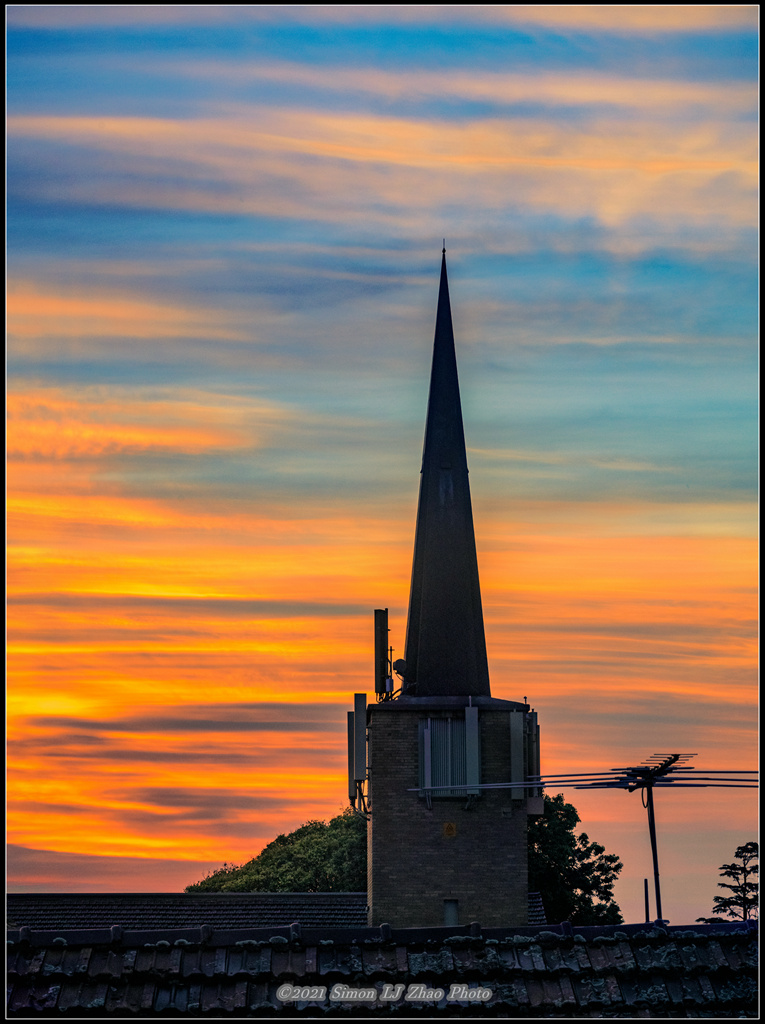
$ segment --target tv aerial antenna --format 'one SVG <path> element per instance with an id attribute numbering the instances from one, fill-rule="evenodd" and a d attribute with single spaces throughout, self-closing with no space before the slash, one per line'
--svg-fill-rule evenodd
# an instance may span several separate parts
<path id="1" fill-rule="evenodd" d="M 531 779 L 546 788 L 611 789 L 624 789 L 631 793 L 640 791 L 643 805 L 647 810 L 653 865 L 657 919 L 663 920 L 661 897 L 653 790 L 664 788 L 757 788 L 757 771 L 747 770 L 700 770 L 698 774 L 695 767 L 686 763 L 697 755 L 693 753 L 674 753 L 670 754 L 653 754 L 638 765 L 629 767 L 608 769 L 598 773 L 572 773 L 555 776 L 536 776 Z"/>

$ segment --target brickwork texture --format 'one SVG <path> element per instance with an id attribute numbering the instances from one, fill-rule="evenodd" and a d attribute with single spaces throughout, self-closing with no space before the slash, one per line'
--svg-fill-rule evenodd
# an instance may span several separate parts
<path id="1" fill-rule="evenodd" d="M 419 785 L 419 721 L 429 713 L 392 704 L 369 707 L 368 742 L 369 790 L 371 817 L 368 833 L 368 859 L 369 925 L 387 923 L 394 927 L 427 927 L 444 925 L 444 901 L 457 899 L 459 925 L 477 921 L 487 927 L 527 924 L 528 907 L 527 848 L 527 818 L 525 801 L 513 798 L 511 790 L 485 790 L 467 806 L 467 798 L 433 798 L 431 809 L 424 798 L 409 790 Z M 511 776 L 509 711 L 480 709 L 481 783 L 508 782 Z"/>

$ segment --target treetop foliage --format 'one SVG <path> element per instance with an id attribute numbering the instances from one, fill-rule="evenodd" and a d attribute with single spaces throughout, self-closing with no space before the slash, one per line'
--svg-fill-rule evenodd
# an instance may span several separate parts
<path id="1" fill-rule="evenodd" d="M 291 833 L 280 835 L 265 847 L 257 857 L 240 866 L 225 866 L 186 888 L 187 892 L 357 892 L 366 890 L 366 821 L 349 808 L 328 823 L 316 820 L 309 821 Z"/>

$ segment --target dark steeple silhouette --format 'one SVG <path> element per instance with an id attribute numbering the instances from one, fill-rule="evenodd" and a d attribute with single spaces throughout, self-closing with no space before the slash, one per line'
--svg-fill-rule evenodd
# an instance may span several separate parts
<path id="1" fill-rule="evenodd" d="M 444 248 L 443 252 L 421 476 L 406 641 L 403 695 L 414 697 L 447 696 L 490 696 L 490 688 L 465 445 Z"/>

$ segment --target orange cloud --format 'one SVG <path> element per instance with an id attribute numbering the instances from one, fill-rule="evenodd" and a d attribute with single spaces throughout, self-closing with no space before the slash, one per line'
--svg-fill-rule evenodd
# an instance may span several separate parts
<path id="1" fill-rule="evenodd" d="M 439 205 L 464 199 L 467 179 L 475 208 L 506 208 L 510 181 L 515 201 L 573 216 L 593 214 L 609 225 L 619 225 L 642 213 L 692 222 L 753 223 L 756 216 L 757 142 L 749 124 L 705 123 L 680 127 L 677 123 L 598 118 L 579 128 L 538 119 L 488 119 L 461 124 L 350 114 L 327 114 L 306 110 L 238 107 L 218 111 L 216 118 L 178 121 L 143 118 L 19 117 L 9 119 L 10 133 L 76 142 L 128 156 L 147 173 L 139 191 L 94 180 L 72 185 L 74 198 L 178 208 L 262 212 L 277 215 L 368 220 L 370 205 L 385 219 L 405 221 L 413 231 L 412 216 L 428 224 Z M 151 181 L 162 159 L 179 159 L 200 170 L 172 189 Z M 204 178 L 226 182 L 232 191 L 223 194 L 204 185 Z M 723 181 L 724 200 L 715 195 Z"/>
<path id="2" fill-rule="evenodd" d="M 756 5 L 632 5 L 513 5 L 500 8 L 502 20 L 534 23 L 553 26 L 624 33 L 634 32 L 639 33 L 703 31 L 717 29 L 730 29 L 744 26 L 754 28 L 757 22 Z"/>
<path id="3" fill-rule="evenodd" d="M 138 297 L 114 294 L 97 296 L 57 293 L 43 288 L 35 282 L 12 280 L 8 283 L 7 305 L 8 327 L 11 337 L 28 340 L 42 337 L 77 338 L 97 336 L 138 338 L 142 339 L 192 337 L 246 340 L 248 334 L 225 324 L 232 319 L 230 311 L 201 309 L 152 303 Z"/>
<path id="4" fill-rule="evenodd" d="M 172 397 L 158 393 L 141 395 L 132 389 L 129 397 L 114 389 L 110 395 L 104 388 L 83 388 L 68 392 L 58 388 L 10 391 L 7 398 L 8 457 L 12 460 L 43 458 L 54 460 L 166 450 L 178 452 L 200 452 L 211 449 L 247 446 L 257 443 L 258 433 L 251 430 L 256 419 L 275 422 L 286 417 L 276 406 L 227 398 L 225 402 L 210 394 L 174 392 Z"/>
<path id="5" fill-rule="evenodd" d="M 604 170 L 636 169 L 652 175 L 687 169 L 699 172 L 740 170 L 754 176 L 757 171 L 756 141 L 748 130 L 742 140 L 729 139 L 725 148 L 709 127 L 695 128 L 679 133 L 676 126 L 641 125 L 617 126 L 603 119 L 578 132 L 544 121 L 502 119 L 475 121 L 462 125 L 367 115 L 321 113 L 316 111 L 266 108 L 254 109 L 259 127 L 254 129 L 251 121 L 230 116 L 245 112 L 234 107 L 227 119 L 173 121 L 147 118 L 113 118 L 19 116 L 8 119 L 12 134 L 94 144 L 113 150 L 135 152 L 139 147 L 160 143 L 160 155 L 176 154 L 215 166 L 236 176 L 245 171 L 240 158 L 257 150 L 296 153 L 365 162 L 429 167 L 435 163 L 462 167 L 522 166 Z"/>

